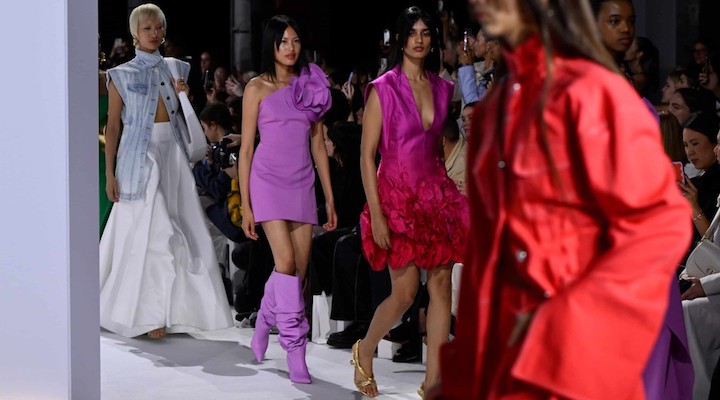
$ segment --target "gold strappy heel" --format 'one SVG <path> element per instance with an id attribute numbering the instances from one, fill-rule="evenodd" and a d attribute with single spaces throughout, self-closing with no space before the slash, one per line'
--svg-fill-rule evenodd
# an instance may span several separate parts
<path id="1" fill-rule="evenodd" d="M 426 399 L 425 398 L 425 386 L 424 382 L 420 384 L 420 387 L 417 391 L 418 394 L 422 400 Z"/>
<path id="2" fill-rule="evenodd" d="M 376 382 L 374 378 L 374 374 L 367 374 L 364 369 L 360 366 L 358 350 L 359 344 L 361 340 L 360 338 L 352 347 L 352 359 L 350 362 L 365 380 L 354 380 L 354 384 L 361 393 L 366 396 L 371 397 L 367 392 L 367 388 L 374 388 L 377 392 L 377 386 Z"/>

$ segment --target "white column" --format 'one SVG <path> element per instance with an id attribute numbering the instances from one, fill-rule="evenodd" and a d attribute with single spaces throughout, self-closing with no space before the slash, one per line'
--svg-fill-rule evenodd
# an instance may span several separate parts
<path id="1" fill-rule="evenodd" d="M 0 35 L 3 39 L 3 58 L 0 66 L 3 94 L 0 103 L 0 260 L 0 399 L 100 399 L 100 374 L 98 312 L 98 148 L 96 136 L 98 131 L 97 74 L 97 0 L 28 0 L 4 3 L 0 8 Z"/>

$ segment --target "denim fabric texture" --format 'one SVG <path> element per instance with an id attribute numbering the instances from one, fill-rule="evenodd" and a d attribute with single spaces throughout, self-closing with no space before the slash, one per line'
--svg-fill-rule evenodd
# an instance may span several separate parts
<path id="1" fill-rule="evenodd" d="M 146 173 L 145 168 L 145 158 L 154 122 L 159 97 L 161 97 L 167 109 L 175 141 L 185 153 L 185 148 L 181 135 L 188 135 L 186 126 L 174 88 L 172 76 L 169 68 L 174 68 L 170 63 L 175 63 L 179 69 L 179 74 L 187 80 L 191 66 L 185 61 L 164 59 L 158 51 L 149 53 L 136 49 L 136 57 L 130 61 L 109 70 L 107 74 L 108 82 L 113 81 L 123 101 L 121 117 L 123 126 L 116 160 L 115 173 L 120 192 L 119 197 L 123 200 L 135 200 L 143 198 L 145 189 L 144 185 Z"/>

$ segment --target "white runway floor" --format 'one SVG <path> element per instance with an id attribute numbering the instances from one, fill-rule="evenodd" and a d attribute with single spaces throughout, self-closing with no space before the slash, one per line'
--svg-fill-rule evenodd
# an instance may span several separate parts
<path id="1" fill-rule="evenodd" d="M 105 331 L 101 332 L 101 366 L 102 400 L 251 400 L 302 399 L 323 400 L 346 399 L 359 400 L 363 398 L 355 389 L 352 381 L 353 369 L 349 362 L 351 356 L 349 350 L 336 349 L 322 344 L 308 343 L 307 362 L 314 382 L 308 385 L 294 384 L 288 380 L 285 353 L 277 342 L 277 335 L 271 335 L 267 358 L 262 364 L 256 362 L 249 347 L 253 329 L 237 327 L 198 335 L 197 339 L 185 334 L 171 335 L 161 341 L 144 338 L 129 339 Z M 374 370 L 381 394 L 377 399 L 420 399 L 416 392 L 424 376 L 424 365 L 418 364 L 394 363 L 390 360 L 375 358 Z"/>

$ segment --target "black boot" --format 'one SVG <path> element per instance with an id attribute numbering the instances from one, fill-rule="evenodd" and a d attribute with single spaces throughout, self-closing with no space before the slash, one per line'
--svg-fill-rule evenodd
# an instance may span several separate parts
<path id="1" fill-rule="evenodd" d="M 328 336 L 327 344 L 333 347 L 350 349 L 355 342 L 359 339 L 363 339 L 366 334 L 370 324 L 366 322 L 355 321 L 344 330 L 340 332 L 336 332 Z"/>

